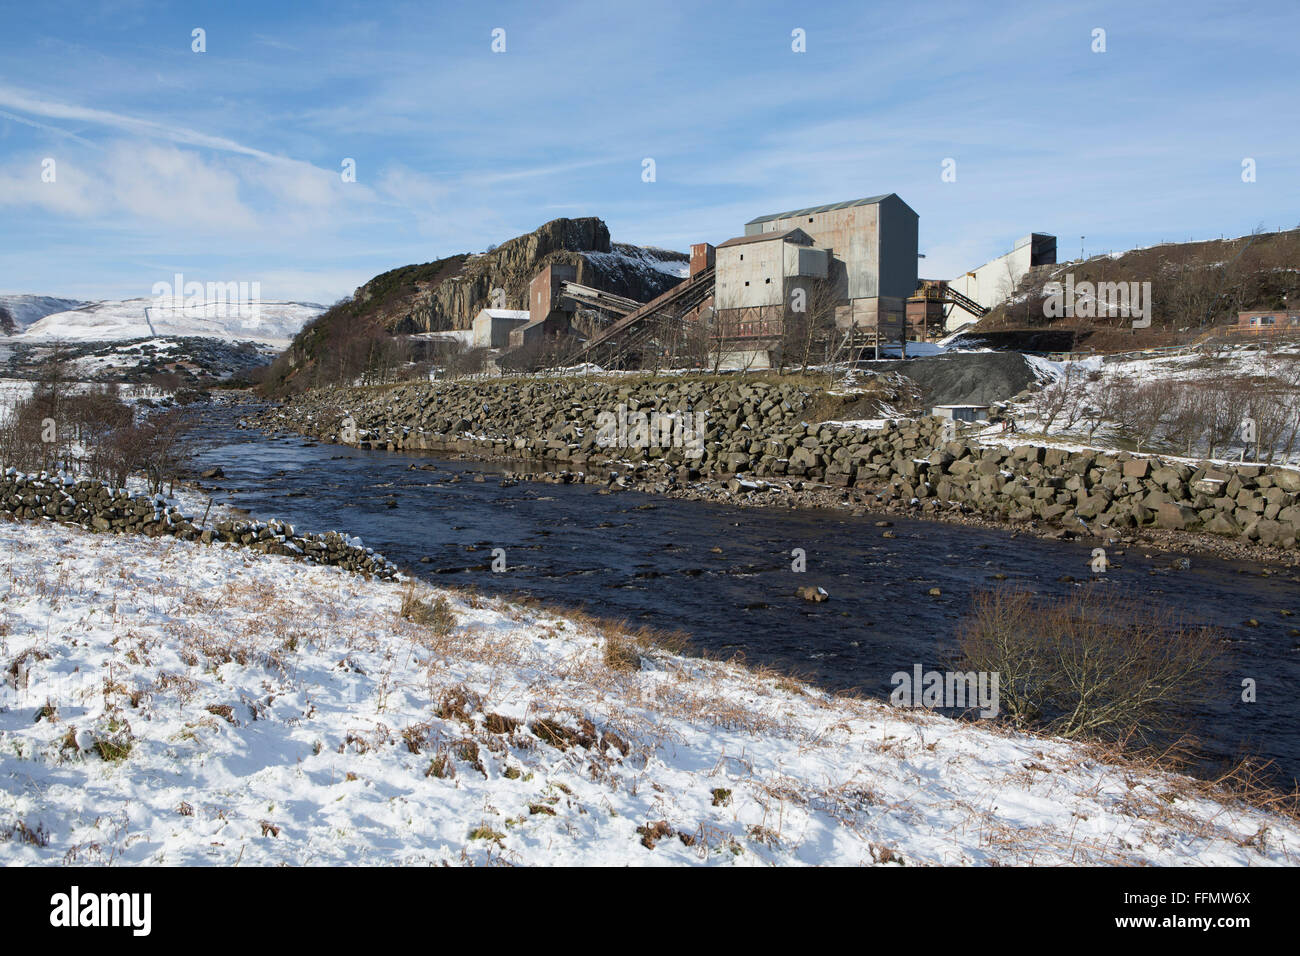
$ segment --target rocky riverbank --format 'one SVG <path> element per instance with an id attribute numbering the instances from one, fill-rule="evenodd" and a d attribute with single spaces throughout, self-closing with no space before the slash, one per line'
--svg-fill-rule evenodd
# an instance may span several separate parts
<path id="1" fill-rule="evenodd" d="M 755 505 L 844 507 L 981 523 L 1010 524 L 1048 535 L 1078 534 L 1204 549 L 1294 563 L 1300 528 L 1300 471 L 1275 467 L 1169 461 L 1156 457 L 1044 447 L 987 445 L 951 432 L 939 418 L 897 419 L 856 425 L 817 420 L 860 417 L 861 394 L 831 393 L 804 385 L 699 377 L 653 379 L 535 379 L 312 391 L 255 418 L 250 425 L 370 448 L 521 460 L 522 477 L 599 483 L 680 497 L 720 497 Z"/>
<path id="2" fill-rule="evenodd" d="M 214 521 L 211 527 L 184 514 L 161 496 L 133 495 L 126 489 L 111 487 L 102 482 L 49 474 L 27 475 L 10 468 L 0 475 L 0 512 L 24 520 L 44 519 L 103 533 L 138 534 L 148 537 L 169 536 L 208 544 L 225 542 L 265 554 L 277 554 L 384 578 L 392 578 L 397 571 L 382 557 L 353 539 L 339 533 L 311 534 L 298 533 L 292 525 L 272 519 L 268 521 L 224 519 Z"/>

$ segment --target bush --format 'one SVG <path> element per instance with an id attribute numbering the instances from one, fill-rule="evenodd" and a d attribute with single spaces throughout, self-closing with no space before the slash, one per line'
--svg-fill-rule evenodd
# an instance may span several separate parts
<path id="1" fill-rule="evenodd" d="M 978 594 L 959 638 L 964 669 L 999 674 L 1000 709 L 1005 718 L 1064 738 L 1156 744 L 1180 733 L 1217 676 L 1222 660 L 1222 641 L 1212 628 L 1188 626 L 1137 602 L 1103 595 L 1089 588 L 1068 599 L 1041 598 L 1014 588 Z"/>

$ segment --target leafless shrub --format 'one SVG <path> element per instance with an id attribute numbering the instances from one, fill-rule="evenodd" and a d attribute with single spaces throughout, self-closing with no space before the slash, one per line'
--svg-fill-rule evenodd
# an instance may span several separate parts
<path id="1" fill-rule="evenodd" d="M 24 843 L 41 848 L 48 847 L 50 835 L 41 823 L 33 830 L 22 821 L 18 821 L 6 829 L 0 829 L 0 842 L 11 840 L 17 840 Z"/>
<path id="2" fill-rule="evenodd" d="M 1085 374 L 1083 369 L 1073 365 L 1067 365 L 1062 375 L 1046 383 L 1032 395 L 1031 407 L 1042 431 L 1047 434 L 1058 421 L 1065 430 L 1073 429 L 1085 416 L 1087 408 Z"/>
<path id="3" fill-rule="evenodd" d="M 1062 737 L 1153 744 L 1185 728 L 1197 702 L 1207 693 L 1222 661 L 1221 639 L 1213 629 L 1185 625 L 1140 603 L 1104 596 L 1090 589 L 1065 600 L 1039 598 L 1021 590 L 1003 589 L 979 594 L 959 638 L 964 668 L 999 674 L 1000 711 L 1009 719 Z"/>

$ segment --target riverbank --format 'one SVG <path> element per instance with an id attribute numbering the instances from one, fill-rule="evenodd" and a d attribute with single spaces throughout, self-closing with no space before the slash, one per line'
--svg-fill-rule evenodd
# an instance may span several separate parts
<path id="1" fill-rule="evenodd" d="M 58 474 L 25 474 L 9 467 L 0 472 L 0 514 L 19 519 L 43 519 L 104 534 L 135 534 L 151 537 L 165 536 L 205 544 L 234 544 L 260 553 L 277 554 L 381 577 L 394 577 L 396 570 L 358 538 L 333 531 L 322 534 L 298 532 L 291 524 L 277 520 L 244 520 L 221 508 L 216 515 L 198 514 L 198 495 L 182 494 L 187 504 L 195 509 L 187 516 L 174 498 L 111 485 L 105 482 Z"/>
<path id="2" fill-rule="evenodd" d="M 167 537 L 97 534 L 52 522 L 0 520 L 0 607 L 5 608 L 0 716 L 0 851 L 10 863 L 197 865 L 391 863 L 665 865 L 872 864 L 1295 865 L 1300 826 L 1199 780 L 1108 761 L 1091 748 L 823 692 L 769 673 L 672 654 L 606 623 L 461 593 L 379 580 L 279 556 Z"/>
<path id="3" fill-rule="evenodd" d="M 834 508 L 861 514 L 901 514 L 962 524 L 1009 528 L 1045 537 L 1086 536 L 1104 545 L 1211 554 L 1292 567 L 1300 565 L 1300 471 L 1278 467 L 1173 461 L 1155 457 L 1031 445 L 985 444 L 936 418 L 849 420 L 881 402 L 880 394 L 819 391 L 812 386 L 680 376 L 655 380 L 565 378 L 320 390 L 251 417 L 250 426 L 367 448 L 511 462 L 522 479 L 587 483 L 750 507 Z"/>

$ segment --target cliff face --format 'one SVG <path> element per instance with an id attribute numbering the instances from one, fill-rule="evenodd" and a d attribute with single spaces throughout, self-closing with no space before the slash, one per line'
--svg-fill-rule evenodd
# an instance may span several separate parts
<path id="1" fill-rule="evenodd" d="M 273 368 L 266 387 L 274 393 L 345 379 L 358 361 L 353 353 L 373 353 L 375 337 L 469 329 L 479 311 L 490 304 L 493 289 L 504 289 L 506 309 L 527 309 L 528 283 L 548 263 L 564 263 L 576 266 L 578 283 L 644 302 L 661 294 L 685 279 L 689 260 L 686 254 L 611 242 L 607 225 L 596 217 L 573 219 L 559 218 L 482 254 L 463 254 L 424 264 L 406 266 L 380 274 L 356 290 L 351 300 L 339 303 L 301 331 Z"/>
<path id="2" fill-rule="evenodd" d="M 372 314 L 381 327 L 393 334 L 468 329 L 479 311 L 490 304 L 493 288 L 504 289 L 506 309 L 527 309 L 528 283 L 546 264 L 563 263 L 577 267 L 577 282 L 645 302 L 678 283 L 683 276 L 663 271 L 674 262 L 687 263 L 685 255 L 611 243 L 608 228 L 599 218 L 554 219 L 533 232 L 507 241 L 487 254 L 462 256 L 453 275 L 442 269 L 431 275 L 400 275 L 418 266 L 383 274 L 355 291 L 354 303 Z"/>

